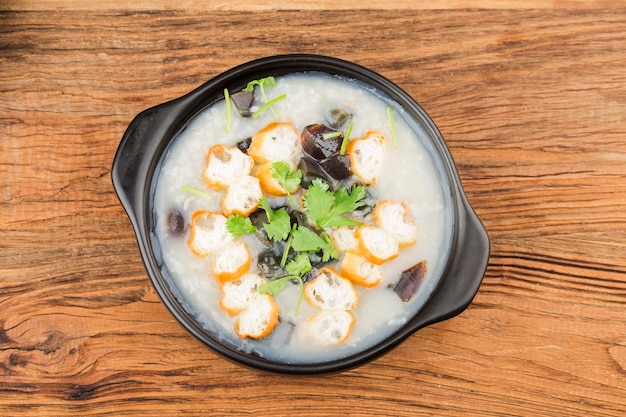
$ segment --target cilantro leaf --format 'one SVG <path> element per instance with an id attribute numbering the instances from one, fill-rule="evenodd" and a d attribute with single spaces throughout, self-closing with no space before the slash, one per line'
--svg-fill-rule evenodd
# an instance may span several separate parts
<path id="1" fill-rule="evenodd" d="M 260 207 L 266 212 L 269 222 L 263 224 L 265 230 L 269 238 L 275 241 L 285 240 L 288 236 L 291 230 L 291 224 L 290 217 L 285 208 L 281 208 L 277 210 L 272 210 L 264 195 L 259 201 Z"/>
<path id="2" fill-rule="evenodd" d="M 260 89 L 263 91 L 265 86 L 266 87 L 271 87 L 276 86 L 276 82 L 274 77 L 270 76 L 261 79 L 250 81 L 247 85 L 242 91 L 247 92 L 252 92 L 254 89 L 255 85 L 259 85 Z"/>
<path id="3" fill-rule="evenodd" d="M 261 294 L 268 294 L 274 297 L 285 289 L 287 282 L 294 279 L 298 281 L 299 287 L 299 295 L 296 306 L 295 313 L 296 317 L 298 315 L 300 307 L 304 294 L 304 284 L 301 277 L 297 275 L 289 275 L 268 282 L 263 284 L 258 287 L 258 292 Z"/>
<path id="4" fill-rule="evenodd" d="M 324 247 L 322 248 L 323 254 L 322 261 L 325 262 L 332 258 L 336 259 L 340 255 L 329 237 L 325 231 L 321 235 L 325 243 Z"/>
<path id="5" fill-rule="evenodd" d="M 301 253 L 293 260 L 288 263 L 285 267 L 286 271 L 293 275 L 302 276 L 311 270 L 312 268 L 309 257 L 305 254 Z"/>
<path id="6" fill-rule="evenodd" d="M 269 107 L 276 118 L 278 118 L 277 112 L 273 109 L 272 104 L 279 100 L 286 98 L 286 94 L 275 99 L 270 102 L 265 92 L 265 87 L 272 87 L 276 86 L 276 82 L 275 77 L 269 76 L 264 78 L 257 80 L 250 81 L 247 85 L 242 91 L 246 92 L 250 92 L 254 91 L 255 85 L 258 85 L 262 96 L 266 104 L 263 107 L 253 114 L 253 118 L 257 118 L 260 113 Z"/>
<path id="7" fill-rule="evenodd" d="M 252 224 L 250 218 L 242 216 L 241 214 L 236 214 L 228 217 L 226 222 L 226 226 L 228 230 L 234 237 L 238 237 L 247 234 L 255 232 L 258 228 Z"/>
<path id="8" fill-rule="evenodd" d="M 269 221 L 271 222 L 271 219 L 274 212 L 269 205 L 269 204 L 266 197 L 264 195 L 259 201 L 259 206 L 265 211 Z"/>
<path id="9" fill-rule="evenodd" d="M 303 202 L 307 216 L 315 222 L 320 228 L 326 218 L 330 209 L 335 202 L 334 195 L 328 191 L 328 184 L 319 179 L 314 179 L 311 185 L 303 196 Z"/>
<path id="10" fill-rule="evenodd" d="M 352 219 L 348 217 L 343 216 L 339 216 L 331 219 L 326 222 L 324 227 L 330 227 L 353 226 L 359 226 L 363 224 L 363 223 L 357 220 Z"/>
<path id="11" fill-rule="evenodd" d="M 281 185 L 285 190 L 288 193 L 294 192 L 300 184 L 302 177 L 302 172 L 298 169 L 291 171 L 290 167 L 288 163 L 284 161 L 279 161 L 272 163 L 271 169 L 272 171 L 272 177 L 276 179 Z"/>
<path id="12" fill-rule="evenodd" d="M 296 279 L 299 285 L 299 295 L 295 311 L 295 315 L 298 315 L 300 307 L 304 294 L 304 284 L 301 277 L 312 269 L 309 258 L 306 254 L 301 253 L 293 260 L 289 262 L 285 268 L 290 273 L 291 274 L 263 284 L 258 288 L 258 292 L 262 294 L 268 294 L 274 297 L 285 289 L 287 282 Z"/>
<path id="13" fill-rule="evenodd" d="M 296 278 L 292 276 L 287 276 L 266 282 L 258 287 L 258 292 L 261 294 L 268 294 L 273 297 L 284 290 L 287 282 L 291 279 Z"/>
<path id="14" fill-rule="evenodd" d="M 317 234 L 310 229 L 306 227 L 299 227 L 293 234 L 294 238 L 292 244 L 293 250 L 300 252 L 316 252 L 320 250 L 324 245 L 324 240 Z"/>
<path id="15" fill-rule="evenodd" d="M 322 237 L 307 227 L 299 227 L 293 234 L 292 246 L 295 251 L 302 252 L 310 252 L 315 253 L 321 251 L 323 252 L 322 261 L 326 262 L 332 258 L 336 258 L 338 256 L 338 252 L 335 248 L 330 239 L 326 233 L 322 233 Z"/>
<path id="16" fill-rule="evenodd" d="M 331 210 L 331 214 L 333 217 L 337 217 L 345 213 L 350 213 L 366 204 L 363 200 L 365 196 L 365 186 L 354 186 L 349 193 L 345 186 L 342 186 L 334 193 L 335 201 L 334 205 Z"/>
<path id="17" fill-rule="evenodd" d="M 290 231 L 290 218 L 287 212 L 283 207 L 277 211 L 274 212 L 273 219 L 269 224 L 264 224 L 265 230 L 270 238 L 276 241 L 278 241 L 286 239 Z"/>
<path id="18" fill-rule="evenodd" d="M 303 201 L 307 216 L 314 221 L 319 228 L 358 225 L 362 223 L 341 215 L 346 213 L 350 213 L 364 205 L 365 189 L 363 186 L 355 186 L 350 193 L 343 185 L 338 191 L 332 192 L 328 191 L 329 185 L 316 178 L 303 196 Z"/>
<path id="19" fill-rule="evenodd" d="M 302 178 L 302 172 L 298 169 L 292 171 L 288 163 L 284 161 L 278 161 L 271 164 L 272 177 L 277 180 L 288 195 L 289 196 L 290 204 L 293 204 L 291 192 L 292 193 L 297 190 Z"/>

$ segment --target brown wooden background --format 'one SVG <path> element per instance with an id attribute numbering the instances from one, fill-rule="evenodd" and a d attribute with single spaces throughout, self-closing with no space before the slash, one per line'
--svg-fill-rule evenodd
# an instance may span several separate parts
<path id="1" fill-rule="evenodd" d="M 621 416 L 626 414 L 626 3 L 609 1 L 379 1 L 286 1 L 120 1 L 116 2 L 0 0 L 0 415 L 201 415 L 524 416 Z M 388 355 L 355 370 L 336 375 L 304 378 L 271 375 L 239 367 L 216 356 L 183 330 L 161 304 L 143 268 L 130 224 L 111 187 L 110 168 L 116 147 L 128 123 L 140 110 L 181 95 L 230 67 L 261 56 L 297 52 L 325 54 L 351 60 L 382 73 L 408 91 L 434 119 L 447 140 L 469 198 L 491 236 L 492 253 L 485 279 L 472 305 L 458 317 L 420 331 Z"/>

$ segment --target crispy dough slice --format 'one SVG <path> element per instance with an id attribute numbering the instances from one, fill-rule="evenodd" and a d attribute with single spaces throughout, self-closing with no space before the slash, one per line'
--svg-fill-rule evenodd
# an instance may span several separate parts
<path id="1" fill-rule="evenodd" d="M 381 133 L 369 131 L 364 137 L 352 140 L 348 144 L 346 150 L 349 156 L 352 170 L 355 175 L 365 184 L 370 185 L 377 182 L 383 164 L 385 152 L 385 145 L 384 147 L 385 138 Z"/>
<path id="2" fill-rule="evenodd" d="M 288 195 L 286 191 L 282 186 L 279 181 L 272 176 L 272 162 L 267 162 L 262 164 L 257 168 L 256 175 L 259 179 L 262 190 L 267 193 L 276 196 L 283 196 Z M 289 160 L 290 161 L 284 161 L 290 166 L 290 170 L 293 171 L 297 168 L 293 161 Z M 293 191 L 292 194 L 296 193 L 298 191 L 299 187 Z"/>
<path id="3" fill-rule="evenodd" d="M 310 305 L 323 309 L 342 310 L 353 310 L 358 305 L 358 295 L 354 289 L 351 281 L 339 275 L 333 268 L 328 267 L 324 267 L 319 270 L 318 276 L 305 284 L 304 291 L 304 296 Z"/>
<path id="4" fill-rule="evenodd" d="M 260 295 L 257 288 L 268 281 L 258 274 L 252 273 L 246 273 L 237 280 L 227 282 L 222 285 L 222 296 L 220 300 L 220 306 L 223 310 L 232 315 L 238 314 L 246 309 L 254 298 Z"/>
<path id="5" fill-rule="evenodd" d="M 267 294 L 259 294 L 253 298 L 246 309 L 237 316 L 234 325 L 234 330 L 240 337 L 244 338 L 248 337 L 258 339 L 262 338 L 270 334 L 279 323 L 279 319 L 280 309 L 271 296 Z"/>
<path id="6" fill-rule="evenodd" d="M 384 230 L 398 241 L 399 247 L 407 247 L 413 245 L 417 241 L 418 225 L 417 221 L 410 218 L 409 208 L 405 203 L 399 202 L 393 202 L 386 200 L 377 203 L 373 213 L 376 225 Z"/>
<path id="7" fill-rule="evenodd" d="M 209 187 L 215 190 L 219 190 L 228 187 L 242 177 L 250 174 L 252 170 L 254 163 L 253 159 L 236 147 L 227 146 L 222 144 L 216 144 L 209 149 L 206 159 L 207 164 L 202 174 L 202 178 Z"/>
<path id="8" fill-rule="evenodd" d="M 224 246 L 229 244 L 233 240 L 232 236 L 228 231 L 226 227 L 226 217 L 219 213 L 201 210 L 193 213 L 190 225 L 190 237 L 188 245 L 194 254 L 199 257 L 206 257 L 211 255 Z"/>
<path id="9" fill-rule="evenodd" d="M 254 134 L 249 148 L 248 153 L 256 162 L 261 163 L 280 161 L 292 161 L 299 150 L 299 143 L 300 139 L 292 124 L 288 122 L 283 123 L 279 122 L 273 122 Z"/>
<path id="10" fill-rule="evenodd" d="M 384 276 L 384 271 L 381 267 L 368 261 L 359 253 L 353 250 L 349 250 L 345 255 L 341 263 L 341 274 L 356 284 L 366 287 L 374 287 L 380 283 Z"/>
<path id="11" fill-rule="evenodd" d="M 229 216 L 233 214 L 240 214 L 247 217 L 258 208 L 259 201 L 263 195 L 260 185 L 259 179 L 248 175 L 241 178 L 230 186 L 227 190 L 221 202 L 222 211 L 225 216 Z"/>
<path id="12" fill-rule="evenodd" d="M 237 279 L 242 275 L 249 270 L 252 259 L 246 243 L 242 241 L 236 241 L 225 249 L 219 252 L 215 257 L 212 264 L 212 272 L 215 278 L 221 282 L 233 281 Z"/>
<path id="13" fill-rule="evenodd" d="M 335 247 L 338 251 L 343 252 L 353 249 L 358 249 L 358 242 L 355 236 L 356 227 L 350 226 L 340 226 L 332 230 L 329 236 Z"/>
<path id="14" fill-rule="evenodd" d="M 361 250 L 365 259 L 374 264 L 379 265 L 398 256 L 399 252 L 399 246 L 396 239 L 381 228 L 369 225 L 362 225 L 356 230 L 355 234 Z"/>
<path id="15" fill-rule="evenodd" d="M 307 324 L 307 332 L 308 336 L 314 339 L 319 345 L 333 345 L 343 343 L 349 337 L 351 329 L 355 321 L 354 317 L 349 311 L 341 310 L 323 310 L 308 319 Z"/>

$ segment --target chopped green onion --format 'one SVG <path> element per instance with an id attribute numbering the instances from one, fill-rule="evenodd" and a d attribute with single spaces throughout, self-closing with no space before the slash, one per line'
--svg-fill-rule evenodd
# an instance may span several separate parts
<path id="1" fill-rule="evenodd" d="M 331 132 L 323 134 L 322 137 L 325 141 L 326 140 L 337 137 L 341 135 L 341 132 L 337 131 L 335 132 Z"/>
<path id="2" fill-rule="evenodd" d="M 266 103 L 268 103 L 268 99 L 265 93 L 263 84 L 260 84 L 260 89 L 265 102 Z M 278 119 L 279 117 L 277 113 L 270 103 L 270 109 L 274 116 Z"/>
<path id="3" fill-rule="evenodd" d="M 225 133 L 229 133 L 231 120 L 231 102 L 229 92 L 227 88 L 225 88 L 224 91 L 224 97 L 226 104 L 226 118 Z"/>
<path id="4" fill-rule="evenodd" d="M 349 141 L 350 135 L 352 131 L 353 127 L 353 123 L 352 120 L 351 120 L 343 139 L 340 150 L 340 155 L 344 155 L 346 151 L 347 145 Z"/>
<path id="5" fill-rule="evenodd" d="M 211 201 L 213 197 L 209 194 L 203 191 L 193 187 L 185 185 L 181 185 L 181 190 L 205 199 Z"/>
<path id="6" fill-rule="evenodd" d="M 259 117 L 259 115 L 269 108 L 273 110 L 272 105 L 287 98 L 287 94 L 282 94 L 282 95 L 275 98 L 267 102 L 261 106 L 258 110 L 253 113 L 252 117 L 255 119 Z M 278 117 L 275 112 L 273 113 Z"/>
<path id="7" fill-rule="evenodd" d="M 399 146 L 397 135 L 395 127 L 395 118 L 394 120 L 393 110 L 391 106 L 387 106 L 387 114 L 389 122 L 392 138 L 392 144 L 394 148 L 398 148 Z"/>

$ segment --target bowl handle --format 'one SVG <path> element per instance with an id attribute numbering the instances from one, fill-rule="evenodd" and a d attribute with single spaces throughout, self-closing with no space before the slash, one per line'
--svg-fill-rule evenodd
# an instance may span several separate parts
<path id="1" fill-rule="evenodd" d="M 460 196 L 458 232 L 459 239 L 453 254 L 446 277 L 440 284 L 431 298 L 418 315 L 418 320 L 412 324 L 413 332 L 431 324 L 451 318 L 459 314 L 468 307 L 476 294 L 481 283 L 487 266 L 490 249 L 488 236 L 484 227 L 461 191 Z"/>
<path id="2" fill-rule="evenodd" d="M 146 178 L 149 166 L 161 136 L 159 132 L 164 128 L 160 118 L 167 110 L 158 106 L 144 111 L 135 117 L 127 129 L 121 141 L 114 158 L 112 169 L 112 179 L 114 187 L 122 204 L 134 223 L 135 214 L 140 210 L 146 184 Z"/>
<path id="3" fill-rule="evenodd" d="M 150 173 L 156 163 L 154 156 L 168 143 L 163 143 L 162 138 L 174 133 L 183 126 L 176 123 L 175 116 L 178 112 L 177 108 L 181 106 L 187 106 L 190 98 L 186 96 L 145 110 L 135 117 L 126 130 L 115 155 L 111 172 L 114 187 L 119 199 L 131 220 L 136 227 L 136 219 L 142 212 L 147 189 L 149 185 Z"/>

